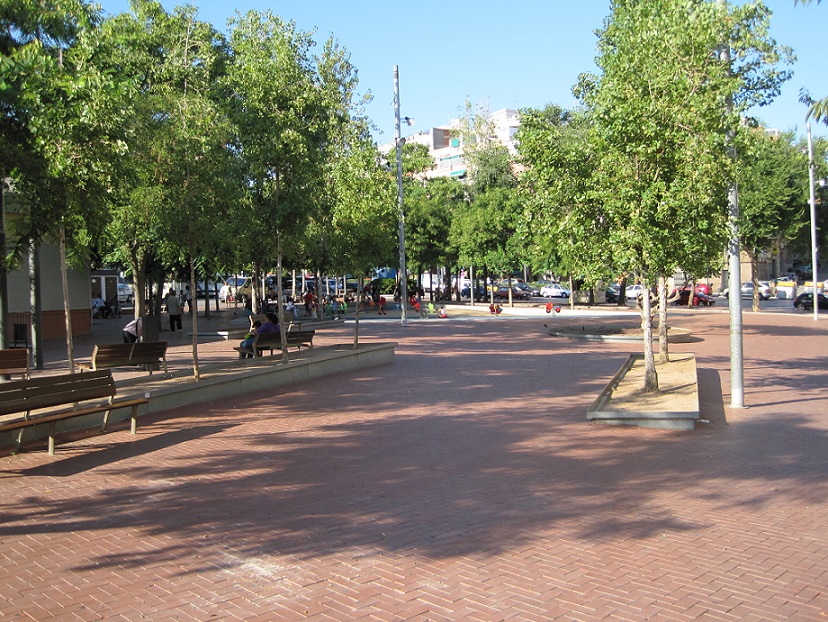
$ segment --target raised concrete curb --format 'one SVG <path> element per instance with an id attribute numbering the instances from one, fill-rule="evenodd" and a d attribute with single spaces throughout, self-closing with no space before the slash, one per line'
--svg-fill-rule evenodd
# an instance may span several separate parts
<path id="1" fill-rule="evenodd" d="M 188 406 L 194 404 L 227 399 L 231 397 L 298 383 L 320 377 L 390 364 L 394 362 L 396 343 L 373 343 L 360 346 L 356 349 L 349 345 L 323 346 L 304 351 L 300 354 L 291 354 L 291 361 L 286 364 L 281 363 L 281 353 L 275 356 L 239 360 L 218 366 L 201 366 L 201 379 L 197 383 L 189 373 L 179 371 L 166 377 L 162 374 L 125 380 L 118 382 L 118 398 L 145 396 L 151 400 L 139 408 L 139 425 L 141 416 Z M 61 421 L 57 428 L 58 433 L 62 432 L 100 428 L 102 419 L 101 414 Z M 26 430 L 25 443 L 47 437 L 48 425 Z M 0 434 L 0 448 L 14 447 L 17 436 L 16 431 Z M 114 410 L 110 417 L 110 424 L 129 419 L 129 409 Z"/>
<path id="2" fill-rule="evenodd" d="M 587 411 L 587 421 L 673 430 L 693 430 L 700 415 L 695 355 L 690 353 L 670 354 L 671 363 L 658 367 L 660 391 L 654 394 L 643 394 L 639 388 L 643 381 L 644 354 L 637 353 L 630 355 L 620 369 L 602 391 Z"/>
<path id="3" fill-rule="evenodd" d="M 643 334 L 635 334 L 613 333 L 602 334 L 599 332 L 589 332 L 595 328 L 584 327 L 580 331 L 574 328 L 560 329 L 550 328 L 547 326 L 549 335 L 553 336 L 592 341 L 615 342 L 643 342 Z M 689 330 L 681 328 L 669 327 L 667 339 L 669 343 L 685 343 L 691 340 L 692 332 Z M 658 338 L 657 329 L 653 336 L 653 341 L 657 342 Z"/>

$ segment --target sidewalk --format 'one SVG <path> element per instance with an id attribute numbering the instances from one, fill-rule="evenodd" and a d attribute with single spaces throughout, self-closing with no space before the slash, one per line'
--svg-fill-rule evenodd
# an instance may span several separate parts
<path id="1" fill-rule="evenodd" d="M 690 432 L 672 432 L 587 424 L 585 410 L 636 344 L 586 342 L 548 336 L 548 316 L 466 317 L 449 309 L 449 320 L 413 320 L 401 328 L 399 317 L 367 318 L 360 325 L 360 341 L 398 341 L 395 364 L 148 416 L 133 438 L 124 430 L 60 445 L 56 456 L 33 452 L 0 459 L 0 609 L 8 620 L 568 620 L 817 620 L 828 616 L 828 396 L 825 390 L 828 325 L 800 315 L 744 314 L 746 409 L 730 409 L 728 315 L 671 310 L 671 323 L 691 329 L 697 340 L 679 347 L 697 356 L 702 417 L 711 421 Z M 553 322 L 634 325 L 638 317 L 606 315 L 597 320 L 562 312 Z M 352 338 L 352 324 L 324 334 L 332 340 Z M 185 336 L 173 350 L 183 356 L 190 343 Z"/>

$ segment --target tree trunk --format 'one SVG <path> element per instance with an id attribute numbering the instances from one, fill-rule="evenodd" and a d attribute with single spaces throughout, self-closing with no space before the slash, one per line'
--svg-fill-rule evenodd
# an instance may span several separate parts
<path id="1" fill-rule="evenodd" d="M 282 362 L 286 364 L 290 362 L 286 344 L 287 340 L 287 327 L 285 321 L 284 307 L 283 303 L 284 297 L 283 290 L 282 269 L 282 258 L 281 233 L 277 231 L 277 315 L 280 328 L 282 348 Z"/>
<path id="2" fill-rule="evenodd" d="M 211 313 L 209 301 L 210 301 L 210 281 L 208 265 L 205 264 L 204 269 L 205 285 L 204 283 L 205 306 L 204 315 L 205 319 L 211 319 Z M 193 292 L 193 295 L 195 307 L 194 313 L 197 314 L 198 310 L 198 299 L 197 292 Z"/>
<path id="3" fill-rule="evenodd" d="M 627 278 L 625 275 L 621 280 L 619 287 L 619 292 L 617 304 L 619 306 L 626 306 L 626 290 Z"/>
<path id="4" fill-rule="evenodd" d="M 571 310 L 574 310 L 574 282 L 571 272 L 568 276 L 568 281 L 570 293 L 569 300 L 569 305 Z"/>
<path id="5" fill-rule="evenodd" d="M 649 285 L 645 274 L 642 272 L 642 280 L 645 290 L 642 296 L 642 324 L 644 343 L 645 374 L 644 379 L 643 392 L 647 393 L 659 391 L 657 372 L 655 368 L 652 334 L 652 320 Z"/>
<path id="6" fill-rule="evenodd" d="M 757 256 L 754 248 L 747 251 L 750 260 L 751 270 L 751 278 L 753 289 L 752 309 L 755 313 L 760 311 L 760 293 L 758 279 L 758 269 Z M 814 280 L 814 300 L 817 300 L 817 284 Z M 739 291 L 739 295 L 741 296 L 741 291 Z"/>
<path id="7" fill-rule="evenodd" d="M 141 316 L 145 307 L 145 292 L 146 276 L 142 267 L 144 262 L 139 262 L 136 249 L 131 249 L 129 255 L 132 275 L 133 297 L 133 317 L 137 318 Z"/>
<path id="8" fill-rule="evenodd" d="M 60 269 L 61 273 L 64 306 L 66 335 L 67 356 L 69 371 L 71 373 L 75 373 L 74 355 L 71 314 L 71 308 L 69 295 L 68 270 L 66 260 L 66 246 L 65 227 L 61 224 L 59 232 Z"/>
<path id="9" fill-rule="evenodd" d="M 353 348 L 357 350 L 358 346 L 359 326 L 361 302 L 363 298 L 364 285 L 364 278 L 360 276 L 357 287 L 357 300 L 355 303 L 354 336 Z M 403 300 L 401 295 L 400 305 L 406 305 L 408 300 Z M 356 273 L 360 274 L 362 273 L 358 272 Z M 401 288 L 399 291 L 402 292 Z"/>
<path id="10" fill-rule="evenodd" d="M 661 274 L 658 279 L 659 299 L 659 325 L 658 329 L 659 341 L 659 363 L 669 363 L 669 357 L 668 331 L 667 316 L 667 289 L 665 276 Z"/>
<path id="11" fill-rule="evenodd" d="M 32 363 L 36 369 L 43 369 L 44 363 L 43 341 L 41 328 L 42 324 L 40 246 L 40 241 L 30 240 L 29 252 L 30 294 L 31 329 Z"/>
<path id="12" fill-rule="evenodd" d="M 192 334 L 193 376 L 196 381 L 200 381 L 200 373 L 198 353 L 198 313 L 193 311 L 191 306 L 192 326 Z M 190 288 L 190 306 L 194 298 L 197 300 L 196 291 L 196 275 L 195 266 L 192 251 L 189 256 Z"/>
<path id="13" fill-rule="evenodd" d="M 6 260 L 0 261 L 0 348 L 4 349 L 8 347 L 7 338 L 8 316 L 8 270 Z M 6 249 L 5 206 L 5 198 L 6 182 L 5 171 L 0 171 L 0 247 L 5 255 Z"/>

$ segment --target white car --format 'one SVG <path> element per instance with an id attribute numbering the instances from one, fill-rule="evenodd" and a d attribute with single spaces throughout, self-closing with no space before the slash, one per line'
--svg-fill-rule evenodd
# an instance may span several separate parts
<path id="1" fill-rule="evenodd" d="M 119 303 L 128 303 L 132 302 L 133 296 L 133 291 L 132 286 L 126 283 L 118 283 L 118 299 Z"/>
<path id="2" fill-rule="evenodd" d="M 639 284 L 634 284 L 630 285 L 627 285 L 625 289 L 625 296 L 626 300 L 631 300 L 635 301 L 639 296 L 645 293 L 646 289 L 645 287 Z"/>
<path id="3" fill-rule="evenodd" d="M 571 294 L 570 290 L 556 283 L 546 285 L 540 289 L 540 295 L 545 298 L 554 297 L 569 298 Z"/>
<path id="4" fill-rule="evenodd" d="M 768 300 L 771 296 L 771 288 L 769 282 L 765 281 L 759 281 L 759 300 Z M 741 285 L 741 298 L 752 299 L 754 290 L 753 286 L 753 282 L 743 282 Z M 729 297 L 729 289 L 725 289 L 723 293 L 726 298 Z"/>

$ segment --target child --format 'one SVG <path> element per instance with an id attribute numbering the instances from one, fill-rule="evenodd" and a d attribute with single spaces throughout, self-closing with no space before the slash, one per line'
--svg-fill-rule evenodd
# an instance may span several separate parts
<path id="1" fill-rule="evenodd" d="M 239 358 L 250 358 L 254 355 L 252 349 L 257 329 L 262 325 L 262 322 L 257 320 L 253 324 L 250 331 L 246 334 L 240 344 Z"/>
<path id="2" fill-rule="evenodd" d="M 387 313 L 384 308 L 386 303 L 386 300 L 384 296 L 380 296 L 379 298 L 378 305 L 378 314 L 381 315 L 387 315 Z"/>
<path id="3" fill-rule="evenodd" d="M 445 306 L 441 306 L 438 313 L 438 317 L 441 318 L 448 318 L 447 312 L 446 311 Z"/>

